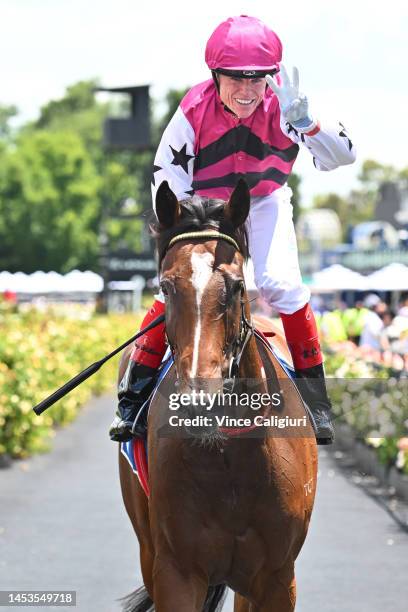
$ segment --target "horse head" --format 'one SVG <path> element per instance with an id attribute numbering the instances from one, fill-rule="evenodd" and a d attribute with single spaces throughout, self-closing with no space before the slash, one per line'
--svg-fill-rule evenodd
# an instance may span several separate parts
<path id="1" fill-rule="evenodd" d="M 156 237 L 159 255 L 160 285 L 166 301 L 166 333 L 173 352 L 178 378 L 179 393 L 203 389 L 220 390 L 225 380 L 230 378 L 244 341 L 243 337 L 248 330 L 249 308 L 244 282 L 243 265 L 248 255 L 247 238 L 244 224 L 249 213 L 250 197 L 246 183 L 240 179 L 228 202 L 195 196 L 179 202 L 165 181 L 161 184 L 156 194 L 156 212 L 158 223 L 152 228 Z"/>

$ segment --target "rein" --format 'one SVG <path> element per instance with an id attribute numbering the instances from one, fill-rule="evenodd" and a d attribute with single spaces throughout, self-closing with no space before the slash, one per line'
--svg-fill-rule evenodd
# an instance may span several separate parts
<path id="1" fill-rule="evenodd" d="M 228 377 L 224 382 L 223 386 L 224 392 L 232 393 L 236 383 L 236 379 L 239 373 L 239 369 L 242 356 L 247 345 L 254 334 L 254 328 L 252 322 L 248 320 L 245 311 L 245 301 L 241 298 L 241 309 L 240 328 L 238 336 L 233 345 L 232 354 L 229 366 Z M 172 238 L 167 247 L 166 252 L 177 242 L 184 240 L 204 239 L 206 238 L 226 241 L 233 245 L 238 252 L 242 252 L 238 244 L 231 236 L 215 230 L 206 230 L 204 231 L 195 231 L 182 233 Z M 243 432 L 250 431 L 258 427 L 258 425 L 252 425 L 248 427 L 238 428 L 220 428 L 221 432 L 232 436 L 242 434 Z M 174 358 L 174 350 L 167 337 L 168 343 Z"/>

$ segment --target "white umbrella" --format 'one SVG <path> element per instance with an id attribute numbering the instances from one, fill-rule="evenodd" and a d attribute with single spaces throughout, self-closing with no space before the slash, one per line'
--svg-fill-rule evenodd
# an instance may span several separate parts
<path id="1" fill-rule="evenodd" d="M 32 289 L 33 285 L 30 280 L 30 276 L 22 272 L 18 272 L 13 274 L 13 279 L 14 285 L 12 290 L 18 293 L 23 293 L 25 292 L 30 293 Z"/>
<path id="2" fill-rule="evenodd" d="M 22 272 L 18 272 L 13 274 L 5 271 L 0 273 L 0 292 L 8 290 L 15 291 L 16 293 L 31 294 L 62 293 L 98 293 L 102 291 L 103 287 L 103 281 L 102 277 L 91 271 L 82 272 L 75 270 L 65 275 L 62 275 L 53 271 L 47 272 L 37 271 L 29 275 Z"/>
<path id="3" fill-rule="evenodd" d="M 408 290 L 408 267 L 403 264 L 394 262 L 381 269 L 374 272 L 366 277 L 366 282 L 368 290 L 385 291 L 404 291 Z"/>
<path id="4" fill-rule="evenodd" d="M 103 290 L 103 280 L 101 276 L 91 271 L 87 271 L 83 272 L 78 270 L 73 270 L 64 276 L 64 287 L 63 291 L 68 292 L 75 292 L 98 293 Z"/>
<path id="5" fill-rule="evenodd" d="M 29 275 L 27 288 L 23 291 L 26 293 L 34 293 L 38 294 L 51 293 L 55 293 L 61 291 L 63 284 L 63 276 L 53 271 L 49 272 L 37 271 Z"/>
<path id="6" fill-rule="evenodd" d="M 311 289 L 317 292 L 320 291 L 342 291 L 353 290 L 364 291 L 366 288 L 366 277 L 339 264 L 334 264 L 314 274 L 312 280 Z"/>
<path id="7" fill-rule="evenodd" d="M 7 290 L 11 291 L 15 291 L 15 281 L 14 274 L 10 273 L 6 271 L 4 271 L 0 273 L 0 291 L 3 292 Z"/>

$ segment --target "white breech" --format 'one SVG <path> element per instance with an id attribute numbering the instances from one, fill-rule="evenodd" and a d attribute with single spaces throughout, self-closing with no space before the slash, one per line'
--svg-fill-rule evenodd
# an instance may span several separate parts
<path id="1" fill-rule="evenodd" d="M 303 284 L 299 266 L 297 244 L 293 220 L 293 208 L 290 200 L 292 192 L 289 186 L 285 185 L 268 196 L 252 198 L 249 216 L 246 223 L 248 233 L 249 249 L 254 268 L 255 283 L 262 297 L 279 312 L 286 314 L 291 314 L 302 308 L 310 299 L 310 291 L 307 286 Z"/>

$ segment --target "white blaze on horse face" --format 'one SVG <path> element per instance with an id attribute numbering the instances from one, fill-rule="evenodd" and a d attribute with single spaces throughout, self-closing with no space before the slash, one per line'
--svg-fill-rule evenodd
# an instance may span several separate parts
<path id="1" fill-rule="evenodd" d="M 214 259 L 212 254 L 207 252 L 203 253 L 199 253 L 193 252 L 191 256 L 192 274 L 191 281 L 196 293 L 197 317 L 194 339 L 192 365 L 190 375 L 191 379 L 195 377 L 197 373 L 199 348 L 201 332 L 201 306 L 203 295 L 212 275 L 213 271 L 212 267 Z"/>

